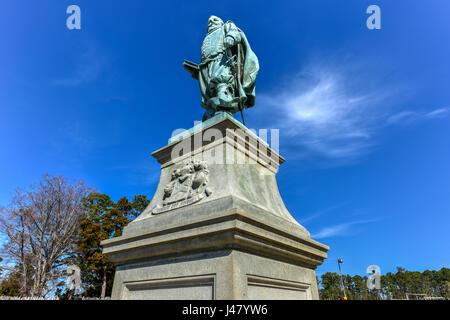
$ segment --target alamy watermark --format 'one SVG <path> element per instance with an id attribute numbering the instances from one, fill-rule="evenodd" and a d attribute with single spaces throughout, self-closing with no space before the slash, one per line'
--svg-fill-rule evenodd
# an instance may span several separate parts
<path id="1" fill-rule="evenodd" d="M 209 164 L 254 164 L 259 163 L 268 166 L 272 166 L 276 168 L 280 165 L 279 146 L 279 129 L 248 129 L 239 128 L 235 129 L 228 128 L 224 129 L 214 128 L 208 128 L 204 130 L 201 125 L 195 125 L 193 131 L 178 129 L 173 132 L 172 137 L 173 141 L 178 141 L 171 150 L 171 161 L 188 154 L 197 159 L 205 161 Z M 270 145 L 269 142 L 269 134 L 270 136 Z"/>
<path id="2" fill-rule="evenodd" d="M 67 271 L 68 277 L 66 282 L 66 286 L 68 290 L 73 290 L 75 291 L 80 289 L 81 287 L 81 272 L 79 267 L 75 265 L 69 265 L 67 269 Z"/>
<path id="3" fill-rule="evenodd" d="M 375 289 L 381 289 L 381 270 L 379 266 L 375 265 L 372 265 L 367 268 L 366 273 L 370 274 L 369 275 L 368 279 L 366 284 L 368 289 L 372 290 Z"/>
<path id="4" fill-rule="evenodd" d="M 381 10 L 379 6 L 377 5 L 371 5 L 366 9 L 366 13 L 371 15 L 367 18 L 366 23 L 366 25 L 369 30 L 374 30 L 374 29 L 378 30 L 381 29 Z"/>
<path id="5" fill-rule="evenodd" d="M 66 23 L 66 25 L 69 30 L 77 29 L 81 29 L 81 10 L 79 6 L 77 5 L 69 5 L 66 10 L 66 13 L 71 15 L 67 18 Z"/>

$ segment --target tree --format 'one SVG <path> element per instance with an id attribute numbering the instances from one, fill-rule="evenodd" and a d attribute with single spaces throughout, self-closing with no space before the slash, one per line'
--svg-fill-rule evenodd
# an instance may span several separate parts
<path id="1" fill-rule="evenodd" d="M 143 212 L 148 205 L 149 205 L 150 201 L 145 195 L 137 195 L 133 197 L 132 204 L 132 209 L 131 213 L 134 217 L 135 218 Z"/>
<path id="2" fill-rule="evenodd" d="M 114 268 L 102 253 L 100 242 L 110 237 L 109 226 L 105 226 L 106 218 L 106 214 L 110 211 L 114 203 L 107 194 L 91 193 L 83 200 L 83 204 L 86 209 L 86 213 L 80 223 L 80 236 L 78 245 L 79 253 L 79 263 L 82 274 L 82 282 L 85 288 L 84 296 L 100 296 L 102 285 L 106 286 L 104 279 L 109 271 Z"/>
<path id="3" fill-rule="evenodd" d="M 11 272 L 9 275 L 0 282 L 0 296 L 20 296 L 21 292 L 21 276 L 19 272 Z"/>
<path id="4" fill-rule="evenodd" d="M 436 271 L 425 270 L 424 272 L 408 271 L 398 266 L 396 273 L 388 273 L 380 277 L 381 288 L 370 290 L 366 286 L 367 276 L 362 277 L 358 275 L 353 276 L 347 275 L 343 275 L 343 280 L 346 293 L 349 299 L 353 299 L 362 300 L 367 299 L 371 300 L 382 299 L 406 299 L 406 294 L 423 294 L 430 296 L 450 298 L 450 269 L 446 268 Z M 321 299 L 338 299 L 342 294 L 339 279 L 339 275 L 336 273 L 329 272 L 322 275 L 320 283 L 321 287 L 320 292 Z"/>
<path id="5" fill-rule="evenodd" d="M 13 273 L 10 273 L 0 281 L 0 296 L 19 296 L 20 294 L 20 278 L 16 276 L 18 275 Z M 4 268 L 0 267 L 0 276 L 2 275 L 3 269 Z M 4 260 L 0 256 L 0 262 Z"/>
<path id="6" fill-rule="evenodd" d="M 63 267 L 69 258 L 73 255 L 76 232 L 83 211 L 82 200 L 91 190 L 81 181 L 70 185 L 64 177 L 45 175 L 42 181 L 27 191 L 18 190 L 1 222 L 2 232 L 6 237 L 6 241 L 3 252 L 9 263 L 14 265 L 14 269 L 21 284 L 20 291 L 22 295 L 45 296 L 55 288 L 63 272 Z"/>
<path id="7" fill-rule="evenodd" d="M 351 284 L 349 288 L 348 289 L 351 294 L 351 299 L 356 300 L 365 300 L 369 299 L 369 292 L 367 286 L 367 277 L 362 277 L 358 275 L 356 275 L 351 277 Z"/>
<path id="8" fill-rule="evenodd" d="M 134 196 L 132 203 L 125 196 L 114 203 L 107 194 L 92 193 L 85 198 L 83 202 L 86 209 L 86 213 L 80 224 L 80 239 L 78 244 L 79 250 L 79 264 L 82 271 L 82 281 L 85 286 L 85 290 L 84 295 L 91 297 L 99 297 L 103 298 L 111 293 L 115 268 L 113 265 L 102 252 L 101 241 L 114 237 L 118 237 L 122 234 L 123 228 L 143 211 L 150 201 L 143 195 Z"/>
<path id="9" fill-rule="evenodd" d="M 320 296 L 322 300 L 336 300 L 343 296 L 342 295 L 342 294 L 340 278 L 338 274 L 333 272 L 327 272 L 321 276 L 321 284 L 322 288 L 320 291 Z"/>
<path id="10" fill-rule="evenodd" d="M 347 298 L 351 300 L 362 300 L 369 299 L 369 293 L 366 285 L 367 277 L 362 277 L 358 275 L 353 276 L 347 275 L 342 275 L 345 292 Z M 334 300 L 342 298 L 343 296 L 342 288 L 339 274 L 333 272 L 329 272 L 322 275 L 320 284 L 321 284 L 320 294 L 322 299 L 327 300 Z"/>

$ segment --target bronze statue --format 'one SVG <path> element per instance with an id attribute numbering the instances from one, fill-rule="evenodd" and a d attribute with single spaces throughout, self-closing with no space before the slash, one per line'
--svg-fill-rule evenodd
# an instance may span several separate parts
<path id="1" fill-rule="evenodd" d="M 201 61 L 199 65 L 186 60 L 183 64 L 184 68 L 191 73 L 192 77 L 199 80 L 201 95 L 201 106 L 206 109 L 203 119 L 204 121 L 212 117 L 218 112 L 226 112 L 232 115 L 239 111 L 254 106 L 255 102 L 255 82 L 259 67 L 258 59 L 251 49 L 249 44 L 245 35 L 233 22 L 229 21 L 225 23 L 219 18 L 215 16 L 211 16 L 208 21 L 207 34 L 203 42 L 201 49 Z"/>

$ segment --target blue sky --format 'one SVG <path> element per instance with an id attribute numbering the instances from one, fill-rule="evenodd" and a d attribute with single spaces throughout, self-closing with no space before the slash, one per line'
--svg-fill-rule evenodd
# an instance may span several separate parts
<path id="1" fill-rule="evenodd" d="M 41 179 L 43 174 L 61 174 L 73 180 L 84 179 L 86 183 L 116 200 L 123 196 L 142 194 L 152 197 L 159 179 L 159 167 L 151 152 L 165 145 L 173 130 L 192 127 L 202 116 L 198 85 L 182 68 L 183 58 L 198 62 L 208 17 L 213 14 L 234 22 L 245 32 L 261 65 L 256 84 L 256 106 L 246 112 L 246 123 L 249 128 L 280 128 L 280 152 L 287 159 L 278 172 L 278 184 L 287 208 L 311 233 L 314 238 L 330 246 L 329 257 L 317 272 L 337 271 L 336 258 L 344 258 L 343 272 L 363 275 L 370 264 L 379 265 L 383 274 L 401 266 L 411 270 L 439 269 L 450 266 L 450 169 L 450 36 L 448 23 L 450 4 L 447 0 L 421 1 L 344 0 L 274 1 L 85 1 L 36 1 L 1 1 L 0 9 L 0 205 L 7 205 L 16 188 L 25 188 Z M 371 3 L 381 6 L 382 30 L 368 30 L 366 9 Z M 81 7 L 81 30 L 67 30 L 66 9 L 72 3 Z"/>

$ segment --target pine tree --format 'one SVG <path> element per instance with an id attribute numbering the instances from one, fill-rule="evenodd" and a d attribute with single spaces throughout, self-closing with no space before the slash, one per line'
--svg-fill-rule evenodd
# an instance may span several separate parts
<path id="1" fill-rule="evenodd" d="M 80 237 L 78 245 L 79 251 L 79 257 L 78 262 L 82 271 L 82 281 L 85 290 L 83 295 L 90 297 L 104 297 L 111 294 L 115 267 L 102 252 L 101 241 L 122 235 L 123 228 L 143 211 L 149 202 L 146 196 L 140 195 L 134 197 L 133 202 L 129 202 L 126 197 L 121 198 L 115 204 L 107 194 L 91 193 L 84 202 L 88 212 L 80 224 Z"/>

